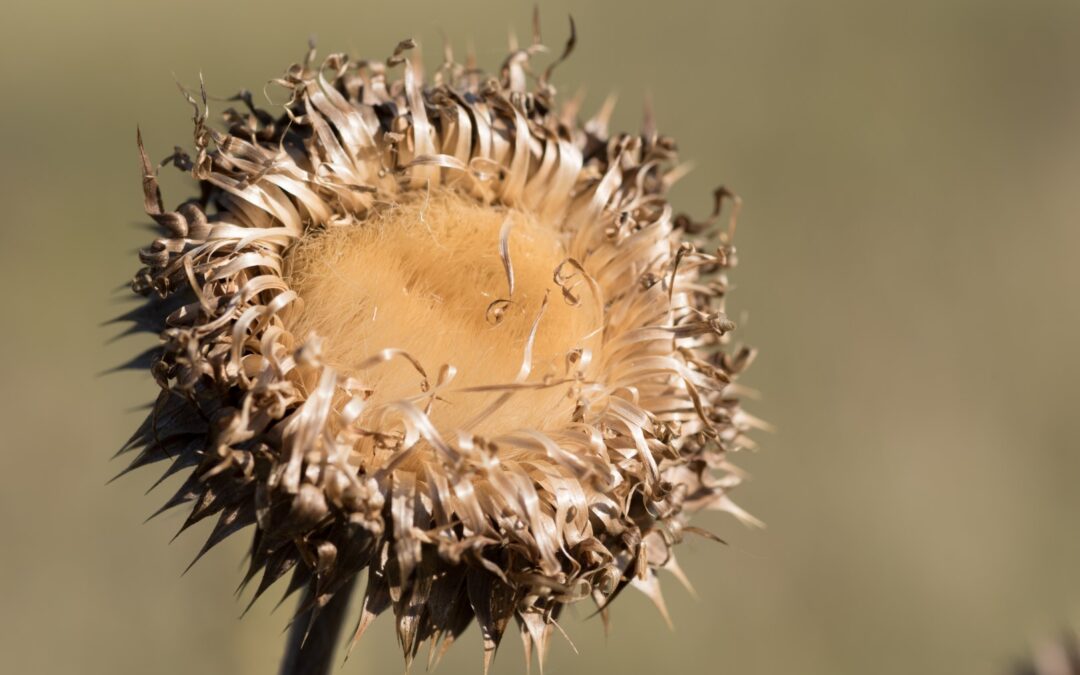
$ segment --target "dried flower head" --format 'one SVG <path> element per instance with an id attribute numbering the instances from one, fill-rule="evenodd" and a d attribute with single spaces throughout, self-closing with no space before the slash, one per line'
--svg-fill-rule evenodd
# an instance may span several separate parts
<path id="1" fill-rule="evenodd" d="M 287 94 L 278 115 L 255 107 L 248 92 L 236 97 L 246 108 L 226 111 L 227 132 L 208 125 L 207 95 L 194 99 L 195 151 L 165 160 L 193 173 L 200 195 L 167 212 L 140 137 L 146 209 L 164 232 L 143 251 L 133 288 L 146 302 L 123 318 L 161 337 L 161 345 L 131 363 L 149 367 L 162 392 L 125 449 L 139 451 L 130 468 L 169 459 L 167 474 L 189 470 L 188 478 L 163 508 L 194 503 L 184 527 L 218 516 L 203 552 L 245 526 L 255 525 L 245 584 L 259 576 L 255 597 L 288 572 L 291 590 L 308 589 L 300 610 L 312 618 L 364 570 L 368 573 L 357 638 L 377 615 L 391 609 L 407 661 L 429 640 L 437 656 L 476 619 L 482 632 L 486 668 L 511 618 L 517 622 L 529 656 L 535 646 L 541 660 L 562 608 L 588 597 L 602 610 L 629 584 L 662 605 L 656 571 L 680 572 L 672 549 L 687 533 L 708 534 L 687 524 L 691 512 L 712 507 L 752 521 L 726 494 L 741 479 L 726 454 L 750 443 L 744 434 L 756 421 L 741 410 L 734 379 L 752 359 L 752 350 L 728 346 L 733 323 L 723 313 L 727 268 L 734 264 L 733 229 L 708 234 L 730 192 L 718 190 L 713 215 L 702 223 L 674 213 L 664 194 L 681 173 L 672 139 L 657 134 L 649 118 L 641 135 L 608 134 L 609 104 L 586 124 L 578 124 L 576 102 L 557 109 L 550 67 L 536 76 L 529 59 L 543 50 L 537 38 L 527 49 L 513 49 L 495 77 L 447 58 L 426 83 L 407 40 L 385 61 L 355 61 L 337 53 L 317 62 L 314 51 L 273 83 Z"/>

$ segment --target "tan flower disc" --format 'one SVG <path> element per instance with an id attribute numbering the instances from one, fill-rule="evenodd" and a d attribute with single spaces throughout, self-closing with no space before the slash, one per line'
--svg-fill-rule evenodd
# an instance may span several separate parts
<path id="1" fill-rule="evenodd" d="M 752 359 L 753 351 L 728 345 L 732 325 L 723 312 L 734 225 L 713 231 L 727 191 L 717 190 L 715 211 L 704 223 L 674 214 L 665 196 L 680 171 L 673 141 L 647 126 L 640 135 L 608 134 L 610 107 L 579 125 L 575 103 L 557 109 L 549 69 L 534 74 L 529 59 L 543 50 L 538 42 L 512 52 L 494 77 L 447 59 L 426 81 L 404 41 L 387 61 L 357 61 L 335 54 L 316 62 L 314 51 L 273 83 L 286 92 L 277 114 L 256 108 L 249 93 L 236 97 L 246 108 L 226 111 L 224 133 L 208 125 L 207 96 L 195 100 L 195 152 L 168 158 L 199 181 L 200 195 L 170 212 L 163 208 L 154 167 L 142 153 L 147 210 L 164 233 L 143 251 L 133 286 L 146 302 L 122 318 L 161 336 L 161 344 L 130 364 L 150 369 L 162 391 L 146 420 L 123 450 L 139 450 L 129 469 L 164 460 L 189 477 L 162 509 L 192 502 L 188 525 L 217 516 L 204 551 L 245 526 L 255 525 L 247 582 L 257 579 L 255 598 L 288 572 L 292 590 L 307 589 L 300 611 L 313 617 L 366 570 L 366 588 L 357 636 L 384 610 L 392 610 L 406 661 L 427 641 L 435 658 L 476 619 L 482 632 L 486 666 L 513 618 L 528 648 L 543 656 L 561 609 L 587 597 L 603 610 L 626 585 L 637 586 L 662 607 L 656 572 L 666 568 L 681 578 L 672 549 L 687 533 L 708 534 L 687 524 L 691 512 L 713 507 L 752 522 L 727 496 L 741 477 L 726 455 L 751 443 L 744 434 L 757 422 L 741 410 L 735 378 Z"/>

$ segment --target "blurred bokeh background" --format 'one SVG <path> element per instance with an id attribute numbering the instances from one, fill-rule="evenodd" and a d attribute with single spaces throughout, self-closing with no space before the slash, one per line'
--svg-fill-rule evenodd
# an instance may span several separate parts
<path id="1" fill-rule="evenodd" d="M 763 352 L 745 382 L 765 393 L 751 410 L 778 426 L 758 453 L 737 458 L 754 477 L 735 497 L 769 527 L 753 532 L 722 516 L 703 519 L 731 545 L 689 542 L 680 557 L 699 594 L 696 600 L 670 579 L 666 595 L 677 630 L 670 632 L 645 598 L 629 593 L 616 606 L 609 638 L 585 607 L 565 623 L 581 654 L 555 641 L 550 673 L 919 674 L 1004 673 L 1035 639 L 1080 621 L 1080 396 L 1080 4 L 1073 0 L 602 1 L 541 3 L 545 42 L 561 49 L 571 12 L 580 30 L 578 50 L 556 75 L 564 95 L 586 84 L 590 111 L 612 90 L 620 96 L 614 127 L 637 130 L 645 92 L 652 92 L 660 128 L 681 141 L 682 156 L 697 167 L 673 192 L 677 208 L 705 215 L 713 186 L 727 183 L 744 197 L 733 308 L 743 336 Z M 520 2 L 157 2 L 131 1 L 8 4 L 0 30 L 0 70 L 4 89 L 0 130 L 0 445 L 0 652 L 6 673 L 273 673 L 279 659 L 288 608 L 272 613 L 273 592 L 239 622 L 244 601 L 234 599 L 246 537 L 220 547 L 180 578 L 206 532 L 200 529 L 167 543 L 184 516 L 178 512 L 143 525 L 165 494 L 142 495 L 157 476 L 152 470 L 103 485 L 122 465 L 107 460 L 133 428 L 155 385 L 144 375 L 95 376 L 145 346 L 136 339 L 105 344 L 114 331 L 97 325 L 123 308 L 112 291 L 138 268 L 134 250 L 146 241 L 134 136 L 139 123 L 154 158 L 190 142 L 190 111 L 173 81 L 195 86 L 202 71 L 212 96 L 255 90 L 303 55 L 310 34 L 327 50 L 384 58 L 400 38 L 414 35 L 434 64 L 444 32 L 460 49 L 472 42 L 484 67 L 499 67 L 510 27 L 528 37 L 532 4 Z M 400 672 L 400 654 L 385 618 L 355 651 L 342 673 Z M 474 628 L 439 669 L 448 674 L 479 672 L 480 645 Z M 522 673 L 521 645 L 509 635 L 495 664 L 496 673 Z M 186 178 L 166 170 L 165 201 L 174 206 L 189 194 Z"/>

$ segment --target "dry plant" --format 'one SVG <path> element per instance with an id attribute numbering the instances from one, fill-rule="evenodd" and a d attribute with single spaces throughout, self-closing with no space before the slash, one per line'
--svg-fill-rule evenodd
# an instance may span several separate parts
<path id="1" fill-rule="evenodd" d="M 202 553 L 244 527 L 255 525 L 245 585 L 255 580 L 255 599 L 287 573 L 290 592 L 304 589 L 284 672 L 324 672 L 349 590 L 363 570 L 367 581 L 355 637 L 389 609 L 407 662 L 429 641 L 431 666 L 475 618 L 482 633 L 485 672 L 511 619 L 541 665 L 560 613 L 569 603 L 591 598 L 603 616 L 624 587 L 635 586 L 664 610 L 656 572 L 667 569 L 682 579 L 673 549 L 686 535 L 714 536 L 688 523 L 693 511 L 717 508 L 754 523 L 727 495 L 743 478 L 727 455 L 751 444 L 745 433 L 759 423 L 741 409 L 736 377 L 753 359 L 752 349 L 731 345 L 724 305 L 733 253 L 734 214 L 723 232 L 714 227 L 730 192 L 717 190 L 713 214 L 702 222 L 675 214 L 665 195 L 683 171 L 672 139 L 657 133 L 649 114 L 641 134 L 609 134 L 610 103 L 586 123 L 578 123 L 579 99 L 557 108 L 550 74 L 574 47 L 574 29 L 562 55 L 539 73 L 529 64 L 543 49 L 537 23 L 532 44 L 512 51 L 493 77 L 451 55 L 426 79 L 406 40 L 384 61 L 308 56 L 271 83 L 285 93 L 277 114 L 256 107 L 249 92 L 236 96 L 243 109 L 225 111 L 226 132 L 208 125 L 208 96 L 194 97 L 194 153 L 177 151 L 165 161 L 192 173 L 200 194 L 172 211 L 164 209 L 154 167 L 140 145 L 146 210 L 163 232 L 143 251 L 133 288 L 146 302 L 123 318 L 162 342 L 129 365 L 149 368 L 161 390 L 150 414 L 123 449 L 138 451 L 128 470 L 163 460 L 188 477 L 162 509 L 193 503 L 184 527 L 217 516 Z"/>
<path id="2" fill-rule="evenodd" d="M 1030 660 L 1026 661 L 1018 666 L 1013 671 L 1014 675 L 1080 675 L 1080 633 L 1067 630 L 1056 640 L 1043 640 L 1034 647 Z"/>

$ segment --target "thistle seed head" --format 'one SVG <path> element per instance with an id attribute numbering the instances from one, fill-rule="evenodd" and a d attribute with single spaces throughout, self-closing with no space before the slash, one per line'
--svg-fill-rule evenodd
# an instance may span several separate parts
<path id="1" fill-rule="evenodd" d="M 741 410 L 735 379 L 754 357 L 750 349 L 732 347 L 724 307 L 734 227 L 708 240 L 728 191 L 718 190 L 714 214 L 704 223 L 673 214 L 665 193 L 680 173 L 673 140 L 657 134 L 650 119 L 640 135 L 608 133 L 609 106 L 582 125 L 574 103 L 558 108 L 548 69 L 538 74 L 529 67 L 540 42 L 511 53 L 494 76 L 448 58 L 426 81 L 405 40 L 385 62 L 310 54 L 273 82 L 285 99 L 276 111 L 260 109 L 242 92 L 220 131 L 210 124 L 206 96 L 188 97 L 195 111 L 194 153 L 174 153 L 167 161 L 192 173 L 200 195 L 169 212 L 140 139 L 146 209 L 163 233 L 141 252 L 133 288 L 146 302 L 123 318 L 161 337 L 160 345 L 131 365 L 148 365 L 161 391 L 148 416 L 124 449 L 138 452 L 129 469 L 164 460 L 188 478 L 163 508 L 191 504 L 184 528 L 211 516 L 218 519 L 202 552 L 249 525 L 255 530 L 244 585 L 254 581 L 256 598 L 281 576 L 291 574 L 290 591 L 306 587 L 315 612 L 363 570 L 368 581 L 356 637 L 383 611 L 392 611 L 406 661 L 427 641 L 439 655 L 476 619 L 482 632 L 486 665 L 513 619 L 528 649 L 543 656 L 560 612 L 569 603 L 589 598 L 604 612 L 623 588 L 632 584 L 663 607 L 656 571 L 679 571 L 673 549 L 687 534 L 707 534 L 688 524 L 692 512 L 712 507 L 751 521 L 727 496 L 740 479 L 727 454 L 745 446 L 756 420 Z"/>

